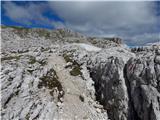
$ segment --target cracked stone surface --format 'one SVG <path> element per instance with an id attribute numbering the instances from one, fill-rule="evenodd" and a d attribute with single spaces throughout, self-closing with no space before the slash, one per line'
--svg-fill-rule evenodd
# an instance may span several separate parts
<path id="1" fill-rule="evenodd" d="M 5 27 L 7 28 L 2 28 L 1 71 L 1 118 L 4 120 L 24 119 L 29 120 L 34 119 L 38 120 L 67 119 L 91 119 L 95 120 L 99 119 L 112 120 L 160 120 L 160 45 L 150 45 L 138 48 L 129 48 L 118 38 L 112 38 L 107 40 L 103 38 L 88 37 L 67 29 L 59 29 L 54 31 L 41 29 L 18 29 Z"/>

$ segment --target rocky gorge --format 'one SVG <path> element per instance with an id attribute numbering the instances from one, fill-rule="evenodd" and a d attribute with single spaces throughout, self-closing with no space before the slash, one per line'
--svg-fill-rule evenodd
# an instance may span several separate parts
<path id="1" fill-rule="evenodd" d="M 119 38 L 110 38 L 88 37 L 79 33 L 66 29 L 49 30 L 43 29 L 32 29 L 17 27 L 9 27 L 3 26 L 1 30 L 1 112 L 1 118 L 4 120 L 13 120 L 17 119 L 36 120 L 68 119 L 88 119 L 95 120 L 99 119 L 112 120 L 160 120 L 160 45 L 152 45 L 136 48 L 130 48 Z"/>

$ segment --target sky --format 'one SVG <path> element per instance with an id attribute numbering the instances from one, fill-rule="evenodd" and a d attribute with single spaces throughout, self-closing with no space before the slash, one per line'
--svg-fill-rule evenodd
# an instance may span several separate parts
<path id="1" fill-rule="evenodd" d="M 59 1 L 41 1 L 43 2 L 35 1 L 2 1 L 1 4 L 1 24 L 3 25 L 18 26 L 22 26 L 31 28 L 35 27 L 42 28 L 54 29 L 61 28 L 66 28 L 71 29 L 77 32 L 79 32 L 88 36 L 107 37 L 119 37 L 123 39 L 125 43 L 131 46 L 140 46 L 149 43 L 160 42 L 160 1 L 138 1 L 134 2 L 124 1 L 99 1 L 101 2 L 95 1 L 79 1 L 73 2 Z"/>

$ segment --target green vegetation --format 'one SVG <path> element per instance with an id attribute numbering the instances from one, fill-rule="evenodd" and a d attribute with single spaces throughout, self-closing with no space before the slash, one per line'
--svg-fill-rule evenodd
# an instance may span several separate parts
<path id="1" fill-rule="evenodd" d="M 63 56 L 66 62 L 71 62 L 72 64 L 72 70 L 70 72 L 71 75 L 74 76 L 82 75 L 81 69 L 79 64 L 74 60 L 72 59 L 73 55 L 72 54 L 68 55 L 67 54 L 63 54 Z"/>
<path id="2" fill-rule="evenodd" d="M 25 27 L 19 26 L 7 26 L 1 25 L 1 28 L 13 28 L 19 30 L 30 29 Z"/>
<path id="3" fill-rule="evenodd" d="M 40 61 L 36 60 L 36 58 L 34 56 L 28 55 L 29 59 L 29 62 L 27 63 L 31 64 L 35 64 L 37 62 L 43 66 L 47 64 L 48 63 L 44 60 Z"/>
<path id="4" fill-rule="evenodd" d="M 43 87 L 45 87 L 49 89 L 54 89 L 52 88 L 58 87 L 56 88 L 60 91 L 62 91 L 62 86 L 60 82 L 58 81 L 58 77 L 55 70 L 54 69 L 50 69 L 52 70 L 48 71 L 46 75 L 40 78 L 41 81 L 39 82 L 38 87 L 39 89 Z"/>
<path id="5" fill-rule="evenodd" d="M 14 59 L 18 61 L 20 59 L 21 55 L 17 55 L 13 56 L 10 56 L 1 58 L 1 61 L 7 60 L 11 60 Z"/>
<path id="6" fill-rule="evenodd" d="M 50 89 L 50 95 L 53 96 L 55 89 L 55 88 L 59 89 L 57 90 L 62 92 L 59 92 L 58 97 L 59 102 L 60 100 L 60 98 L 63 97 L 64 93 L 61 83 L 58 81 L 58 77 L 55 70 L 54 69 L 50 69 L 52 70 L 48 71 L 46 75 L 40 78 L 41 81 L 38 83 L 38 88 L 41 89 L 42 87 L 46 87 L 46 88 Z"/>
<path id="7" fill-rule="evenodd" d="M 47 62 L 43 60 L 41 61 L 36 61 L 43 66 L 47 64 Z"/>
<path id="8" fill-rule="evenodd" d="M 29 112 L 25 117 L 26 120 L 29 120 L 30 117 Z"/>
<path id="9" fill-rule="evenodd" d="M 70 54 L 71 55 L 63 54 L 63 57 L 67 64 L 67 62 L 73 62 L 72 58 L 71 60 L 72 55 Z"/>
<path id="10" fill-rule="evenodd" d="M 28 28 L 20 26 L 1 26 L 1 28 L 13 28 L 14 30 L 13 31 L 18 35 L 21 37 L 23 37 L 27 35 L 30 29 L 31 28 Z"/>
<path id="11" fill-rule="evenodd" d="M 29 28 L 18 26 L 3 26 L 2 24 L 1 28 L 13 28 L 14 30 L 13 31 L 18 35 L 21 37 L 25 37 L 29 32 L 30 29 L 31 31 L 31 28 Z M 37 30 L 33 32 L 37 33 L 40 37 L 44 37 L 43 36 L 47 39 L 51 37 L 51 34 L 48 30 L 44 29 L 34 29 Z"/>
<path id="12" fill-rule="evenodd" d="M 29 56 L 29 62 L 27 63 L 32 64 L 36 63 L 36 58 L 32 56 Z"/>
<path id="13" fill-rule="evenodd" d="M 51 33 L 48 31 L 44 29 L 39 29 L 38 31 L 37 29 L 37 34 L 41 37 L 46 37 L 44 38 L 49 39 L 51 37 Z"/>
<path id="14" fill-rule="evenodd" d="M 74 65 L 76 66 L 73 66 L 72 70 L 70 72 L 71 75 L 74 76 L 82 75 L 80 66 Z"/>

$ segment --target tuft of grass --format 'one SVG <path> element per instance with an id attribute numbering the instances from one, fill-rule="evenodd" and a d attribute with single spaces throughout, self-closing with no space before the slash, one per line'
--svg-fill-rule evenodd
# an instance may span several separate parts
<path id="1" fill-rule="evenodd" d="M 25 117 L 26 120 L 29 120 L 30 117 L 29 112 Z"/>
<path id="2" fill-rule="evenodd" d="M 72 54 L 68 55 L 67 54 L 63 54 L 63 56 L 66 62 L 71 62 L 73 66 L 72 65 L 72 70 L 70 72 L 71 75 L 74 76 L 82 75 L 81 69 L 79 64 L 74 60 L 72 58 Z"/>
<path id="3" fill-rule="evenodd" d="M 72 58 L 71 60 L 72 55 L 63 54 L 63 57 L 67 64 L 67 62 L 73 62 Z"/>
<path id="4" fill-rule="evenodd" d="M 50 32 L 46 30 L 41 29 L 37 31 L 37 34 L 41 37 L 46 37 L 44 38 L 49 39 L 51 37 L 51 33 Z"/>
<path id="5" fill-rule="evenodd" d="M 36 63 L 36 58 L 32 56 L 29 56 L 29 62 L 27 63 L 32 64 Z"/>
<path id="6" fill-rule="evenodd" d="M 19 30 L 30 29 L 25 27 L 19 26 L 7 26 L 1 25 L 1 28 L 13 28 Z"/>
<path id="7" fill-rule="evenodd" d="M 82 75 L 81 69 L 80 66 L 75 65 L 71 71 L 70 72 L 71 75 L 74 76 Z"/>
<path id="8" fill-rule="evenodd" d="M 36 61 L 43 66 L 47 64 L 47 62 L 43 60 L 41 61 Z"/>
<path id="9" fill-rule="evenodd" d="M 54 89 L 52 88 L 58 87 L 56 88 L 60 91 L 62 91 L 62 86 L 58 80 L 58 77 L 55 70 L 54 69 L 50 69 L 52 70 L 48 71 L 46 75 L 40 78 L 41 81 L 39 82 L 38 87 L 39 89 L 43 87 L 45 87 L 49 89 Z"/>
<path id="10" fill-rule="evenodd" d="M 10 56 L 1 58 L 1 61 L 10 60 L 14 59 L 18 61 L 20 59 L 21 55 L 17 55 L 19 56 L 16 55 L 14 56 Z"/>
<path id="11" fill-rule="evenodd" d="M 50 95 L 53 96 L 55 89 L 56 88 L 57 88 L 59 92 L 58 95 L 58 99 L 60 102 L 60 98 L 64 96 L 64 92 L 61 84 L 58 80 L 58 77 L 55 70 L 54 69 L 50 69 L 52 70 L 48 71 L 46 75 L 40 78 L 41 81 L 39 82 L 37 87 L 40 89 L 43 87 L 45 87 L 49 89 L 50 89 Z"/>
<path id="12" fill-rule="evenodd" d="M 44 60 L 40 61 L 37 61 L 35 57 L 33 56 L 28 55 L 29 59 L 29 63 L 28 61 L 29 64 L 33 64 L 37 62 L 43 66 L 47 64 L 48 63 Z"/>

